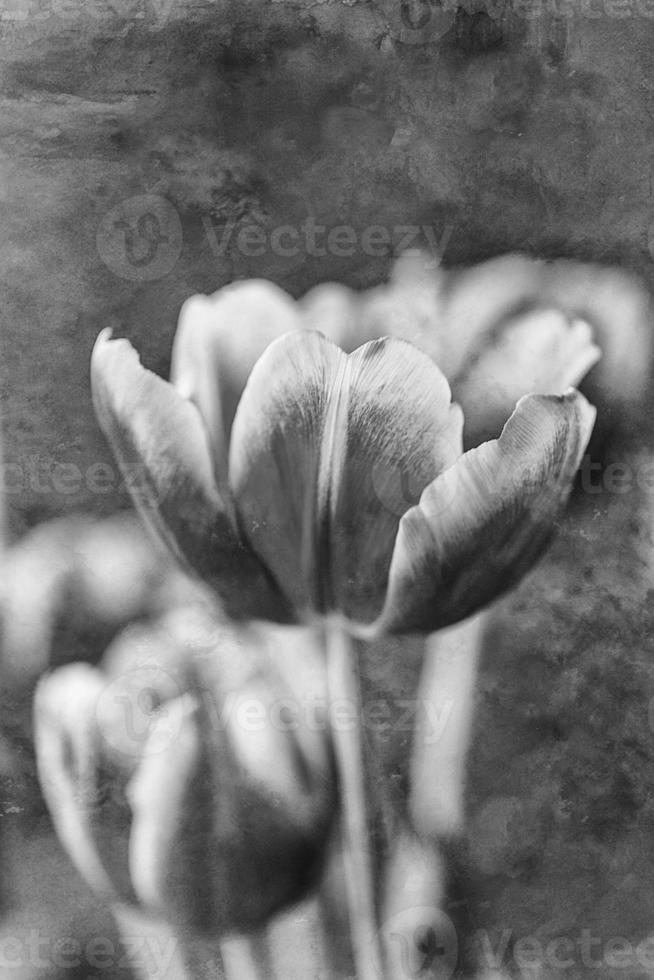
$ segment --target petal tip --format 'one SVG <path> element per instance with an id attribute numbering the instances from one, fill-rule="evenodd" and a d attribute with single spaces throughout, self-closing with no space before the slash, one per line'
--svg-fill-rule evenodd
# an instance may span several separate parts
<path id="1" fill-rule="evenodd" d="M 110 327 L 106 327 L 101 330 L 96 339 L 96 344 L 105 342 L 111 339 L 113 335 L 113 329 Z"/>
<path id="2" fill-rule="evenodd" d="M 112 328 L 108 327 L 100 331 L 94 344 L 91 355 L 91 362 L 92 382 L 93 376 L 98 367 L 99 361 L 118 354 L 127 354 L 135 357 L 140 360 L 139 356 L 129 340 L 126 338 L 114 338 Z"/>
<path id="3" fill-rule="evenodd" d="M 92 349 L 91 360 L 92 363 L 107 347 L 113 340 L 113 329 L 110 327 L 106 327 L 101 330 L 97 336 Z"/>
<path id="4" fill-rule="evenodd" d="M 579 390 L 571 386 L 561 394 L 531 394 L 522 396 L 517 402 L 513 413 L 505 425 L 502 435 L 512 426 L 515 418 L 529 412 L 531 406 L 540 405 L 544 408 L 548 406 L 559 405 L 566 411 L 574 414 L 581 434 L 579 442 L 583 450 L 590 439 L 597 415 L 597 410 Z"/>
<path id="5" fill-rule="evenodd" d="M 573 387 L 570 387 L 564 392 L 563 399 L 574 404 L 582 421 L 586 422 L 591 428 L 595 421 L 597 414 L 597 410 L 579 390 Z"/>

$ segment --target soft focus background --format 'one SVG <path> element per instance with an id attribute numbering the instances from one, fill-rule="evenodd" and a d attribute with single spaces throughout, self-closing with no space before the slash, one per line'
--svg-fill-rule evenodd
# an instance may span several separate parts
<path id="1" fill-rule="evenodd" d="M 211 291 L 236 278 L 265 275 L 297 295 L 318 282 L 335 278 L 360 287 L 384 278 L 394 246 L 426 244 L 440 252 L 445 265 L 471 262 L 509 250 L 617 263 L 653 283 L 654 7 L 650 0 L 556 0 L 540 3 L 471 0 L 451 6 L 397 0 L 228 3 L 208 0 L 0 0 L 0 165 L 2 176 L 0 413 L 4 430 L 5 484 L 11 541 L 47 519 L 76 512 L 108 515 L 129 502 L 91 412 L 87 365 L 94 338 L 104 325 L 132 338 L 147 365 L 165 374 L 179 306 L 190 293 Z M 654 977 L 654 952 L 637 957 L 633 948 L 654 931 L 654 658 L 652 624 L 654 490 L 637 477 L 651 466 L 648 403 L 621 418 L 602 458 L 627 468 L 631 480 L 596 479 L 578 492 L 553 551 L 513 597 L 497 606 L 486 637 L 470 767 L 467 837 L 452 845 L 449 913 L 459 928 L 462 972 L 492 972 L 495 965 L 529 977 Z M 34 792 L 26 718 L 29 688 L 13 674 L 4 696 L 3 725 L 10 734 L 0 800 L 0 887 L 5 935 L 111 935 L 110 926 L 58 849 Z M 90 636 L 84 621 L 57 636 L 62 659 L 99 656 L 107 633 Z M 0 966 L 0 978 L 61 975 L 46 952 L 43 966 Z M 409 736 L 395 732 L 386 757 L 389 776 L 398 779 Z M 546 955 L 514 953 L 518 938 L 566 939 Z M 380 672 L 379 693 L 411 688 L 412 670 Z"/>

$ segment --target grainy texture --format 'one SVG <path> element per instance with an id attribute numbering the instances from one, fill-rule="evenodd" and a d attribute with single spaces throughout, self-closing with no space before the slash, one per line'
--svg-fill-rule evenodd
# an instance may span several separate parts
<path id="1" fill-rule="evenodd" d="M 389 266 L 388 255 L 367 255 L 361 237 L 369 225 L 381 225 L 399 239 L 401 225 L 421 225 L 423 242 L 440 244 L 446 264 L 477 260 L 507 250 L 617 262 L 652 281 L 652 143 L 654 139 L 654 22 L 647 4 L 568 4 L 569 17 L 549 11 L 532 20 L 508 9 L 461 6 L 440 37 L 399 26 L 392 2 L 243 3 L 142 0 L 98 0 L 78 7 L 64 0 L 0 1 L 0 167 L 3 195 L 0 402 L 11 485 L 8 526 L 14 538 L 47 517 L 83 508 L 101 515 L 128 502 L 91 411 L 88 366 L 94 337 L 106 325 L 131 338 L 148 366 L 165 374 L 179 306 L 192 292 L 210 292 L 234 278 L 266 275 L 297 295 L 317 282 L 337 278 L 357 287 L 380 281 Z M 580 491 L 549 558 L 494 615 L 486 642 L 470 771 L 468 834 L 453 850 L 454 883 L 449 912 L 462 927 L 462 946 L 474 946 L 475 930 L 487 930 L 493 950 L 511 936 L 568 937 L 575 948 L 567 971 L 548 953 L 529 976 L 652 977 L 654 969 L 633 955 L 621 969 L 604 944 L 619 936 L 635 944 L 654 931 L 654 665 L 652 627 L 654 497 L 632 483 L 626 493 Z M 354 255 L 326 252 L 301 229 L 298 253 L 270 237 L 283 224 L 299 230 L 309 215 L 326 227 L 350 225 L 356 236 Z M 12 867 L 23 886 L 4 885 L 9 906 L 32 894 L 36 841 Z M 633 447 L 614 449 L 615 460 L 642 470 L 649 427 L 628 419 Z M 413 663 L 379 678 L 378 690 L 411 690 Z M 254 224 L 264 229 L 263 254 L 235 246 L 238 231 Z M 58 878 L 74 907 L 80 887 L 59 861 L 40 873 Z M 408 736 L 397 732 L 385 759 L 397 783 Z M 602 942 L 591 947 L 592 966 L 582 947 L 584 929 Z M 521 971 L 509 943 L 502 965 Z M 89 466 L 111 464 L 103 478 Z"/>

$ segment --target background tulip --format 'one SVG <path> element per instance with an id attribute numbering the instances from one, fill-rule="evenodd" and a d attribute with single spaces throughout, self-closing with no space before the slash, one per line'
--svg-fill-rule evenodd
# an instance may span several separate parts
<path id="1" fill-rule="evenodd" d="M 650 298 L 636 277 L 618 268 L 564 259 L 546 261 L 519 254 L 506 255 L 466 268 L 445 269 L 426 253 L 412 252 L 398 258 L 391 270 L 388 283 L 358 293 L 338 283 L 324 283 L 310 290 L 300 301 L 305 325 L 322 331 L 347 351 L 381 334 L 404 337 L 423 349 L 434 359 L 451 384 L 454 400 L 463 406 L 465 420 L 464 437 L 466 447 L 497 436 L 520 396 L 527 393 L 555 394 L 580 384 L 590 369 L 596 366 L 583 386 L 601 406 L 605 425 L 615 425 L 625 412 L 640 403 L 646 390 L 652 345 Z"/>
<path id="2" fill-rule="evenodd" d="M 135 904 L 170 921 L 185 934 L 215 938 L 257 928 L 288 903 L 297 900 L 314 880 L 321 863 L 335 805 L 331 756 L 326 731 L 307 726 L 298 707 L 324 689 L 324 676 L 310 631 L 277 629 L 236 631 L 205 611 L 186 609 L 170 615 L 154 629 L 132 627 L 108 652 L 101 672 L 84 664 L 64 667 L 40 681 L 35 704 L 36 745 L 42 786 L 58 832 L 74 862 L 90 885 L 114 902 Z M 287 724 L 278 710 L 279 701 L 298 708 L 296 723 Z"/>
<path id="3" fill-rule="evenodd" d="M 37 779 L 32 720 L 34 687 L 43 671 L 77 660 L 99 661 L 111 639 L 133 619 L 145 623 L 178 604 L 202 600 L 204 591 L 188 579 L 158 542 L 153 541 L 136 514 L 121 512 L 103 521 L 89 515 L 79 514 L 41 523 L 4 552 L 0 580 L 0 772 L 3 820 L 0 841 L 1 882 L 0 893 L 0 944 L 15 965 L 6 969 L 25 980 L 69 976 L 77 953 L 90 972 L 95 968 L 93 946 L 97 939 L 107 976 L 123 975 L 117 964 L 126 957 L 106 903 L 92 894 L 59 845 L 46 810 Z M 114 799 L 101 789 L 90 798 L 103 800 L 108 813 L 121 816 Z M 58 956 L 56 945 L 45 951 L 42 944 L 33 952 L 36 939 L 43 944 L 64 936 L 68 953 Z"/>
<path id="4" fill-rule="evenodd" d="M 200 597 L 198 589 L 182 572 L 159 541 L 148 534 L 134 511 L 124 511 L 100 521 L 90 515 L 78 514 L 40 524 L 6 551 L 5 573 L 0 582 L 1 661 L 5 685 L 13 687 L 30 685 L 45 670 L 75 659 L 99 660 L 113 637 L 132 620 L 155 616 L 176 604 Z"/>

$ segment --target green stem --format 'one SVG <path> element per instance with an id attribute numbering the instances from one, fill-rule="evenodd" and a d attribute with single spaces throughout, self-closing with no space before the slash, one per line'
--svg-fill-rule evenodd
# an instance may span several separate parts
<path id="1" fill-rule="evenodd" d="M 369 809 L 367 798 L 361 731 L 361 702 L 355 650 L 351 637 L 339 623 L 329 623 L 327 629 L 327 677 L 330 702 L 333 707 L 339 701 L 356 708 L 354 723 L 346 727 L 332 723 L 332 734 L 341 793 L 341 827 L 343 856 L 351 936 L 357 980 L 380 980 L 383 976 L 379 932 L 377 921 L 373 870 L 371 855 Z"/>

